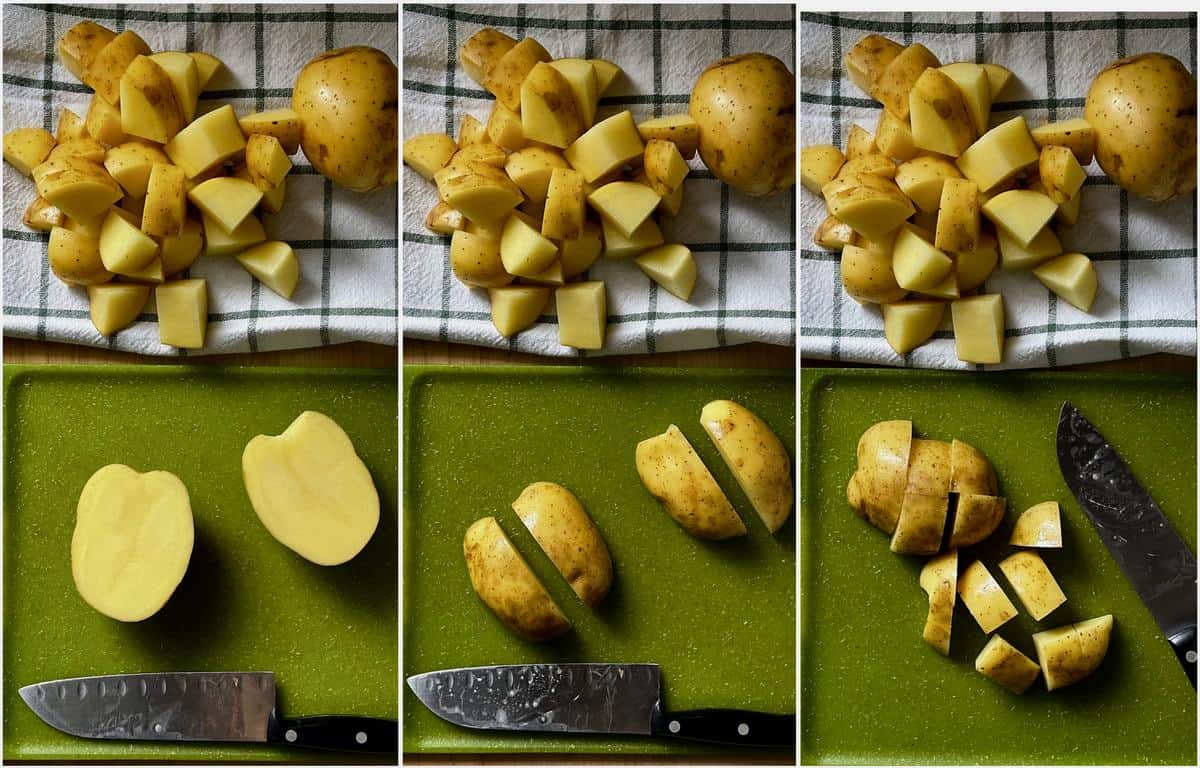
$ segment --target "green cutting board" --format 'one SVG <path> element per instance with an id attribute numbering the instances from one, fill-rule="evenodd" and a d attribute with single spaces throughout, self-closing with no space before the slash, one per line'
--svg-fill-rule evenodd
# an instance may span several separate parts
<path id="1" fill-rule="evenodd" d="M 762 372 L 554 367 L 522 368 L 405 368 L 404 675 L 472 665 L 582 661 L 659 663 L 662 667 L 665 706 L 676 709 L 724 706 L 779 712 L 795 712 L 795 525 L 789 521 L 774 537 L 767 533 L 698 422 L 701 406 L 714 399 L 735 399 L 770 423 L 794 457 L 795 372 Z M 569 635 L 547 644 L 526 643 L 505 629 L 472 591 L 462 556 L 462 536 L 471 521 L 494 515 L 575 625 Z M 670 519 L 642 487 L 633 461 L 636 442 L 662 432 L 672 423 L 681 427 L 747 523 L 750 535 L 724 543 L 695 540 Z M 601 530 L 615 562 L 615 581 L 607 598 L 594 613 L 576 598 L 509 507 L 525 486 L 534 481 L 556 481 L 576 493 Z M 717 754 L 719 748 L 663 739 L 474 731 L 453 726 L 432 715 L 406 687 L 403 698 L 405 753 L 572 752 L 576 753 Z"/>
<path id="2" fill-rule="evenodd" d="M 19 700 L 18 687 L 46 679 L 123 672 L 234 670 L 275 671 L 281 715 L 354 714 L 397 718 L 397 661 L 397 372 L 376 371 L 140 366 L 5 366 L 3 753 L 5 760 L 112 761 L 160 760 L 201 761 L 345 762 L 348 756 L 259 745 L 100 741 L 74 738 L 44 724 Z M 101 466 L 118 461 L 142 470 L 161 469 L 176 473 L 188 488 L 195 521 L 195 546 L 185 579 L 162 611 L 144 622 L 123 625 L 94 611 L 77 595 L 70 572 L 69 551 L 78 496 L 88 477 Z M 381 521 L 373 538 L 359 555 L 344 566 L 324 567 L 305 561 L 271 537 L 255 516 L 244 490 L 240 463 L 243 446 L 256 434 L 278 434 L 306 408 L 330 415 L 348 432 L 374 479 L 381 496 Z"/>
<path id="3" fill-rule="evenodd" d="M 1196 386 L 1194 377 L 1115 376 L 1066 373 L 970 375 L 911 371 L 815 370 L 801 374 L 804 457 L 801 527 L 801 762 L 833 764 L 1196 764 L 1196 695 L 1164 637 L 1062 481 L 1055 456 L 1057 415 L 1065 398 L 1075 404 L 1114 445 L 1194 550 L 1196 537 Z M 981 449 L 994 463 L 1009 510 L 1003 525 L 990 541 L 960 553 L 960 566 L 979 556 L 1007 588 L 995 564 L 1012 550 L 1006 543 L 1017 514 L 1041 500 L 1061 503 L 1065 547 L 1041 552 L 1069 601 L 1039 624 L 1017 603 L 1021 615 L 998 632 L 1034 659 L 1031 632 L 1111 612 L 1116 624 L 1106 660 L 1089 679 L 1048 694 L 1041 679 L 1022 697 L 1012 694 L 975 672 L 973 661 L 987 639 L 964 608 L 956 607 L 949 658 L 941 657 L 920 638 L 928 603 L 916 580 L 924 559 L 890 554 L 888 537 L 859 518 L 846 504 L 845 486 L 854 469 L 857 439 L 871 423 L 896 418 L 912 419 L 916 436 L 948 440 L 957 437 Z"/>

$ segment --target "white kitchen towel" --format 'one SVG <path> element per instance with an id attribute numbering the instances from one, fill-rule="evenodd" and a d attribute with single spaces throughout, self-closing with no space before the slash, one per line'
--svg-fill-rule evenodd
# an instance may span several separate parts
<path id="1" fill-rule="evenodd" d="M 801 17 L 801 144 L 832 143 L 842 148 L 850 127 L 856 123 L 874 134 L 880 107 L 850 82 L 842 67 L 843 55 L 863 36 L 876 32 L 903 44 L 921 42 L 943 61 L 993 62 L 1011 69 L 1017 78 L 993 108 L 994 122 L 1022 114 L 1031 128 L 1049 121 L 1081 117 L 1090 80 L 1111 60 L 1141 52 L 1162 50 L 1196 71 L 1196 14 L 900 13 L 856 14 L 804 13 Z M 1005 362 L 988 368 L 1050 367 L 1130 357 L 1156 352 L 1196 354 L 1196 195 L 1154 205 L 1117 188 L 1094 162 L 1089 168 L 1078 225 L 1064 230 L 1064 247 L 1088 254 L 1095 261 L 1100 290 L 1090 313 L 1084 313 L 1056 297 L 1027 272 L 996 272 L 982 291 L 1003 293 L 1007 324 Z M 819 197 L 801 190 L 801 355 L 823 359 L 946 369 L 976 368 L 957 359 L 948 313 L 934 340 L 901 358 L 884 341 L 879 308 L 861 306 L 844 294 L 840 281 L 838 255 L 813 245 L 812 234 L 827 213 Z"/>
<path id="2" fill-rule="evenodd" d="M 290 105 L 291 88 L 300 70 L 311 58 L 328 49 L 361 44 L 382 49 L 396 62 L 398 47 L 398 11 L 394 5 L 297 5 L 23 6 L 4 5 L 3 130 L 39 125 L 53 132 L 62 107 L 85 116 L 92 92 L 65 69 L 56 52 L 57 40 L 76 22 L 87 17 L 116 31 L 134 30 L 155 50 L 194 50 L 212 53 L 227 65 L 211 91 L 201 94 L 201 111 L 230 103 L 239 115 Z M 206 347 L 187 354 L 227 353 L 319 346 L 357 340 L 394 344 L 397 340 L 398 223 L 396 186 L 365 194 L 352 193 L 318 175 L 299 151 L 288 179 L 285 208 L 280 214 L 263 216 L 268 237 L 289 242 L 299 256 L 301 280 L 291 300 L 283 299 L 256 281 L 232 257 L 199 258 L 188 275 L 208 279 L 209 323 Z M 183 351 L 159 343 L 153 299 L 136 324 L 106 339 L 91 326 L 85 289 L 64 285 L 50 273 L 46 258 L 48 235 L 24 228 L 21 215 L 36 193 L 33 182 L 4 164 L 3 291 L 4 332 L 8 335 L 105 347 L 145 354 L 174 355 Z"/>
<path id="3" fill-rule="evenodd" d="M 465 113 L 486 122 L 493 99 L 458 66 L 458 48 L 478 29 L 490 26 L 518 39 L 532 35 L 555 57 L 599 57 L 616 62 L 625 72 L 602 100 L 597 120 L 628 108 L 637 120 L 686 111 L 692 86 L 704 67 L 725 55 L 761 51 L 776 56 L 795 71 L 795 7 L 791 5 L 568 5 L 404 6 L 404 137 L 426 132 L 456 133 Z M 667 241 L 687 244 L 695 255 L 700 276 L 690 302 L 684 302 L 655 285 L 631 262 L 598 261 L 586 277 L 607 282 L 608 332 L 603 354 L 667 351 L 723 346 L 755 341 L 791 346 L 795 332 L 795 191 L 754 200 L 716 181 L 697 156 L 685 185 L 683 212 L 663 226 Z M 492 326 L 486 290 L 468 288 L 452 277 L 448 261 L 449 239 L 426 230 L 423 218 L 436 201 L 436 189 L 411 169 L 404 168 L 404 333 L 415 338 L 462 342 L 547 355 L 578 355 L 577 351 L 559 344 L 553 301 L 537 325 L 506 341 Z"/>

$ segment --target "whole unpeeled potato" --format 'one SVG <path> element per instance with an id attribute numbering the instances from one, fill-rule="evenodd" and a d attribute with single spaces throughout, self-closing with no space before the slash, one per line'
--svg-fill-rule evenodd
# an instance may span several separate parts
<path id="1" fill-rule="evenodd" d="M 780 59 L 763 53 L 751 53 L 719 59 L 701 73 L 692 91 L 689 112 L 700 128 L 699 149 L 702 160 L 718 179 L 752 196 L 763 196 L 795 186 L 795 77 Z"/>
<path id="2" fill-rule="evenodd" d="M 1177 59 L 1162 53 L 1144 53 L 1118 60 L 1105 67 L 1092 82 L 1085 104 L 1085 118 L 1094 130 L 1096 139 L 1095 156 L 1102 169 L 1117 185 L 1151 201 L 1165 201 L 1191 193 L 1196 187 L 1196 79 Z"/>
<path id="3" fill-rule="evenodd" d="M 396 66 L 384 52 L 371 47 L 355 46 L 328 51 L 314 58 L 300 72 L 293 89 L 292 108 L 300 115 L 302 126 L 301 147 L 309 161 L 321 174 L 352 191 L 365 192 L 396 182 L 398 174 L 398 74 Z"/>

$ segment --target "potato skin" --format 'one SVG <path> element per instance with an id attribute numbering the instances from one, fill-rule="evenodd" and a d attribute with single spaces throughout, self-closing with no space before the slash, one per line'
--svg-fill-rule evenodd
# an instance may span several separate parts
<path id="1" fill-rule="evenodd" d="M 543 550 L 583 602 L 593 607 L 599 604 L 607 594 L 611 585 L 613 572 L 611 556 L 599 529 L 574 494 L 562 486 L 551 482 L 536 482 L 526 487 L 511 506 Z"/>
<path id="2" fill-rule="evenodd" d="M 292 109 L 300 116 L 302 124 L 301 147 L 309 161 L 321 174 L 352 191 L 365 192 L 396 182 L 398 171 L 398 77 L 396 65 L 381 51 L 363 45 L 328 51 L 314 58 L 301 71 L 293 88 Z"/>
<path id="3" fill-rule="evenodd" d="M 751 502 L 762 521 L 771 533 L 778 531 L 790 516 L 794 501 L 794 493 L 789 456 L 781 441 L 766 423 L 749 409 L 733 401 L 719 400 L 708 403 L 703 409 L 699 420 Z"/>
<path id="4" fill-rule="evenodd" d="M 648 492 L 662 504 L 666 512 L 687 531 L 698 538 L 717 540 L 746 535 L 746 527 L 712 476 L 687 440 L 675 425 L 670 425 L 665 433 L 642 441 L 636 447 L 636 464 L 639 475 Z"/>
<path id="5" fill-rule="evenodd" d="M 794 186 L 796 173 L 795 142 L 795 77 L 778 58 L 760 52 L 719 59 L 703 71 L 692 92 L 688 111 L 700 127 L 699 152 L 704 163 L 721 181 L 752 196 L 765 196 Z"/>

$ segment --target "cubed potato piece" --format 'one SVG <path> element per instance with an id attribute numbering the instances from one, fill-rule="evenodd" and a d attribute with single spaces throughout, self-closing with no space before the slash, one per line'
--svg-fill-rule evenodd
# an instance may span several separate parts
<path id="1" fill-rule="evenodd" d="M 509 177 L 521 190 L 529 201 L 539 202 L 546 200 L 551 174 L 556 169 L 566 169 L 570 167 L 560 153 L 544 147 L 534 146 L 523 148 L 507 156 L 504 168 Z"/>
<path id="2" fill-rule="evenodd" d="M 907 491 L 904 496 L 899 518 L 890 543 L 891 551 L 898 554 L 925 555 L 936 554 L 940 548 L 944 528 L 948 512 L 948 496 L 931 496 Z"/>
<path id="3" fill-rule="evenodd" d="M 122 130 L 126 134 L 162 144 L 170 140 L 186 125 L 183 108 L 178 101 L 172 81 L 164 69 L 147 55 L 134 58 L 120 80 Z"/>
<path id="4" fill-rule="evenodd" d="M 404 163 L 410 166 L 428 181 L 432 181 L 435 173 L 445 167 L 458 149 L 457 145 L 452 138 L 444 134 L 428 133 L 414 136 L 404 141 L 402 153 Z"/>
<path id="5" fill-rule="evenodd" d="M 491 142 L 505 150 L 512 151 L 517 151 L 527 146 L 528 141 L 524 135 L 521 117 L 517 112 L 507 107 L 499 102 L 495 102 L 487 122 L 486 129 Z"/>
<path id="6" fill-rule="evenodd" d="M 1004 67 L 993 63 L 986 63 L 981 65 L 984 69 L 988 77 L 989 81 L 991 99 L 994 104 L 999 97 L 1013 79 L 1013 73 Z"/>
<path id="7" fill-rule="evenodd" d="M 453 273 L 457 279 L 469 286 L 490 288 L 504 286 L 512 282 L 514 276 L 506 271 L 501 257 L 499 240 L 462 230 L 453 233 L 451 244 L 450 261 Z"/>
<path id="8" fill-rule="evenodd" d="M 205 279 L 187 279 L 165 283 L 154 288 L 158 318 L 160 343 L 181 348 L 202 348 L 205 343 L 208 314 L 208 298 L 207 285 Z"/>
<path id="9" fill-rule="evenodd" d="M 831 215 L 826 217 L 814 232 L 813 242 L 824 249 L 840 251 L 847 245 L 854 244 L 856 236 L 852 228 Z"/>
<path id="10" fill-rule="evenodd" d="M 914 142 L 919 148 L 957 158 L 976 138 L 975 128 L 960 90 L 953 80 L 939 69 L 927 69 L 919 77 L 909 94 L 909 118 Z"/>
<path id="11" fill-rule="evenodd" d="M 578 236 L 563 240 L 560 244 L 560 252 L 559 259 L 564 279 L 568 279 L 586 272 L 600 256 L 602 250 L 601 227 L 594 221 L 586 220 Z"/>
<path id="12" fill-rule="evenodd" d="M 15 168 L 18 172 L 27 177 L 31 176 L 33 168 L 46 160 L 56 145 L 54 136 L 43 128 L 18 128 L 5 134 L 3 140 L 3 159 Z"/>
<path id="13" fill-rule="evenodd" d="M 224 65 L 221 60 L 210 54 L 203 52 L 188 52 L 188 56 L 192 57 L 197 67 L 198 77 L 198 87 L 201 92 L 209 89 L 218 73 L 224 69 Z"/>
<path id="14" fill-rule="evenodd" d="M 265 241 L 267 236 L 260 220 L 254 215 L 247 216 L 233 231 L 227 231 L 217 222 L 206 214 L 202 214 L 205 248 L 205 255 L 212 257 L 237 254 L 249 247 Z"/>
<path id="15" fill-rule="evenodd" d="M 246 141 L 231 105 L 225 105 L 199 117 L 181 131 L 165 145 L 164 150 L 174 164 L 183 168 L 188 178 L 194 178 L 228 160 L 235 158 L 245 150 Z"/>
<path id="16" fill-rule="evenodd" d="M 958 595 L 985 634 L 989 634 L 1017 615 L 1017 611 L 1015 607 L 983 563 L 976 559 L 960 576 L 958 582 Z"/>
<path id="17" fill-rule="evenodd" d="M 976 183 L 982 193 L 986 193 L 1038 163 L 1039 152 L 1030 135 L 1023 117 L 1017 116 L 991 129 L 972 144 L 958 157 L 956 164 L 962 175 Z"/>
<path id="18" fill-rule="evenodd" d="M 49 232 L 54 228 L 62 225 L 64 217 L 60 210 L 47 202 L 44 198 L 35 197 L 27 207 L 21 220 L 25 226 L 33 230 Z"/>
<path id="19" fill-rule="evenodd" d="M 534 141 L 560 148 L 566 148 L 580 136 L 584 129 L 584 122 L 569 82 L 559 70 L 544 62 L 538 62 L 520 85 L 520 108 L 522 133 L 527 141 Z"/>
<path id="20" fill-rule="evenodd" d="M 673 143 L 652 138 L 646 144 L 643 163 L 645 174 L 651 188 L 661 197 L 665 196 L 677 190 L 691 170 Z"/>
<path id="21" fill-rule="evenodd" d="M 292 164 L 279 141 L 275 137 L 263 134 L 253 134 L 248 138 L 245 150 L 245 164 L 255 186 L 264 193 L 275 189 L 284 179 L 291 170 Z"/>
<path id="22" fill-rule="evenodd" d="M 602 219 L 604 256 L 609 259 L 619 260 L 634 257 L 665 242 L 663 235 L 656 221 L 652 218 L 649 218 L 628 237 L 624 235 L 610 222 L 606 219 Z"/>
<path id="23" fill-rule="evenodd" d="M 141 220 L 142 231 L 157 237 L 165 237 L 179 234 L 186 218 L 187 201 L 184 170 L 176 166 L 156 162 L 152 167 L 147 186 L 146 202 Z M 221 180 L 215 179 L 204 184 L 210 184 Z M 228 181 L 239 181 L 234 178 Z"/>
<path id="24" fill-rule="evenodd" d="M 909 119 L 910 102 L 909 95 L 918 80 L 927 69 L 940 67 L 940 60 L 924 46 L 917 43 L 906 47 L 888 63 L 877 79 L 870 95 L 901 120 Z"/>
<path id="25" fill-rule="evenodd" d="M 130 282 L 155 285 L 165 282 L 165 275 L 163 270 L 161 258 L 156 256 L 150 263 L 140 269 L 132 272 L 121 274 L 121 279 L 126 282 Z"/>
<path id="26" fill-rule="evenodd" d="M 959 89 L 972 121 L 976 137 L 987 132 L 992 101 L 990 83 L 986 70 L 981 65 L 967 62 L 956 62 L 941 67 L 940 71 L 952 80 Z"/>
<path id="27" fill-rule="evenodd" d="M 550 61 L 552 57 L 535 39 L 528 37 L 518 42 L 498 59 L 484 78 L 482 86 L 496 97 L 497 102 L 514 111 L 521 110 L 521 89 L 524 81 L 538 63 Z"/>
<path id="28" fill-rule="evenodd" d="M 259 204 L 259 210 L 270 213 L 279 213 L 282 209 L 286 196 L 287 177 L 283 177 L 277 186 L 264 191 L 262 199 Z M 235 178 L 248 182 L 253 183 L 250 173 L 244 164 L 240 164 L 234 167 L 231 175 Z M 207 179 L 191 180 L 186 185 L 189 192 Z"/>
<path id="29" fill-rule="evenodd" d="M 551 60 L 548 65 L 554 68 L 565 78 L 571 89 L 581 120 L 581 131 L 589 128 L 593 124 L 599 99 L 599 91 L 594 67 L 587 59 L 571 58 Z"/>
<path id="30" fill-rule="evenodd" d="M 81 138 L 59 143 L 53 148 L 46 160 L 68 156 L 79 157 L 95 163 L 103 164 L 108 150 L 98 141 L 88 138 Z"/>
<path id="31" fill-rule="evenodd" d="M 123 130 L 120 111 L 97 94 L 91 99 L 85 118 L 85 129 L 90 137 L 110 146 L 115 146 L 125 142 L 127 138 Z"/>
<path id="32" fill-rule="evenodd" d="M 461 213 L 440 200 L 428 213 L 425 220 L 425 226 L 430 230 L 438 234 L 451 235 L 456 231 L 463 228 L 465 219 Z"/>
<path id="33" fill-rule="evenodd" d="M 873 96 L 875 85 L 886 68 L 904 49 L 902 45 L 878 34 L 871 34 L 860 39 L 845 55 L 843 62 L 846 73 L 854 84 L 865 94 Z"/>
<path id="34" fill-rule="evenodd" d="M 483 225 L 503 221 L 515 207 L 524 200 L 520 190 L 503 172 L 481 163 L 474 163 L 465 175 L 447 179 L 444 184 L 439 181 L 439 191 L 444 201 L 461 212 L 469 219 Z"/>
<path id="35" fill-rule="evenodd" d="M 541 234 L 545 237 L 561 240 L 577 237 L 582 229 L 586 212 L 583 177 L 579 172 L 568 168 L 554 168 L 551 173 L 541 225 Z"/>
<path id="36" fill-rule="evenodd" d="M 118 106 L 123 95 L 121 91 L 121 81 L 127 69 L 138 56 L 149 56 L 153 52 L 143 39 L 131 31 L 124 31 L 114 37 L 96 54 L 91 63 L 83 72 L 81 80 L 111 105 Z M 99 138 L 93 133 L 93 138 Z"/>
<path id="37" fill-rule="evenodd" d="M 144 197 L 147 193 L 149 178 L 154 163 L 170 164 L 170 160 L 157 145 L 142 141 L 135 140 L 125 142 L 109 149 L 103 161 L 105 168 L 124 190 L 127 195 L 134 197 Z"/>
<path id="38" fill-rule="evenodd" d="M 474 163 L 482 163 L 498 169 L 504 168 L 507 160 L 507 153 L 501 148 L 489 142 L 469 146 L 459 150 L 452 156 L 447 166 L 468 168 Z"/>
<path id="39" fill-rule="evenodd" d="M 900 163 L 906 162 L 916 157 L 920 151 L 916 145 L 908 122 L 900 119 L 886 110 L 881 110 L 879 120 L 875 134 L 875 144 L 883 154 Z"/>
<path id="40" fill-rule="evenodd" d="M 699 125 L 689 114 L 683 113 L 649 119 L 637 124 L 637 130 L 641 138 L 645 142 L 655 139 L 674 143 L 683 159 L 690 160 L 696 155 L 699 142 Z"/>
<path id="41" fill-rule="evenodd" d="M 118 274 L 133 274 L 145 267 L 158 256 L 159 246 L 155 240 L 144 233 L 126 218 L 118 214 L 117 210 L 112 210 L 107 215 L 102 226 L 99 242 L 99 249 L 101 260 L 108 271 Z"/>
<path id="42" fill-rule="evenodd" d="M 945 312 L 945 301 L 911 300 L 890 303 L 882 305 L 885 339 L 897 354 L 903 355 L 930 340 L 941 323 Z"/>
<path id="43" fill-rule="evenodd" d="M 109 336 L 131 325 L 137 318 L 148 302 L 152 286 L 135 284 L 87 285 L 90 317 L 94 326 L 101 335 Z"/>
<path id="44" fill-rule="evenodd" d="M 77 139 L 89 138 L 84 120 L 73 111 L 67 108 L 60 109 L 55 137 L 58 144 Z"/>
<path id="45" fill-rule="evenodd" d="M 850 160 L 860 157 L 879 153 L 874 138 L 867 130 L 856 124 L 852 124 L 848 133 L 846 145 L 846 157 Z"/>
<path id="46" fill-rule="evenodd" d="M 959 495 L 954 524 L 948 546 L 955 549 L 973 545 L 983 541 L 991 535 L 1002 521 L 1006 508 L 1006 500 L 1001 497 L 963 492 Z"/>
<path id="47" fill-rule="evenodd" d="M 52 273 L 63 282 L 68 284 L 91 285 L 104 283 L 113 279 L 114 275 L 106 269 L 100 256 L 98 237 L 90 237 L 86 233 L 72 230 L 62 227 L 56 227 L 51 230 L 48 248 L 48 260 Z"/>
<path id="48" fill-rule="evenodd" d="M 80 158 L 68 157 L 40 165 L 32 171 L 39 195 L 70 217 L 82 220 L 91 220 L 106 210 L 123 197 L 121 189 L 102 166 Z"/>
<path id="49" fill-rule="evenodd" d="M 994 634 L 975 659 L 975 667 L 978 672 L 1017 694 L 1023 694 L 1037 678 L 1040 672 L 1039 665 L 1010 644 L 1002 636 Z"/>
<path id="50" fill-rule="evenodd" d="M 572 167 L 581 172 L 587 182 L 591 183 L 643 155 L 644 146 L 630 112 L 626 110 L 597 123 L 585 132 L 564 151 L 564 157 Z"/>
<path id="51" fill-rule="evenodd" d="M 897 171 L 897 165 L 893 160 L 879 153 L 874 153 L 867 155 L 862 155 L 848 160 L 842 167 L 838 174 L 838 178 L 863 175 L 871 175 L 893 180 Z"/>
<path id="52" fill-rule="evenodd" d="M 814 194 L 820 195 L 824 186 L 837 177 L 847 159 L 838 148 L 829 144 L 805 146 L 801 151 L 801 182 L 804 187 Z"/>
<path id="53" fill-rule="evenodd" d="M 184 222 L 180 232 L 175 235 L 163 237 L 160 244 L 160 256 L 164 276 L 173 276 L 189 268 L 200 254 L 204 245 L 203 231 L 199 220 L 189 216 Z"/>
<path id="54" fill-rule="evenodd" d="M 299 115 L 291 108 L 280 108 L 247 115 L 237 119 L 245 138 L 258 134 L 276 137 L 287 155 L 294 155 L 299 148 L 302 127 Z M 408 163 L 407 141 L 405 141 L 404 161 Z"/>
<path id="55" fill-rule="evenodd" d="M 1001 561 L 999 566 L 1025 608 L 1035 620 L 1041 621 L 1066 602 L 1067 598 L 1040 556 L 1036 552 L 1024 551 L 1012 555 Z"/>
<path id="56" fill-rule="evenodd" d="M 893 271 L 898 285 L 908 291 L 924 291 L 939 285 L 947 276 L 952 274 L 954 265 L 950 257 L 935 247 L 910 227 L 903 227 L 896 236 L 893 254 Z"/>
<path id="57" fill-rule="evenodd" d="M 958 287 L 955 274 L 952 270 L 943 280 L 933 287 L 925 289 L 916 293 L 918 297 L 929 299 L 937 299 L 947 301 L 957 299 L 961 296 L 961 292 Z"/>
<path id="58" fill-rule="evenodd" d="M 840 191 L 827 200 L 830 213 L 847 224 L 866 239 L 873 241 L 882 241 L 915 212 L 913 206 L 904 195 L 880 191 L 866 187 L 857 187 Z"/>
<path id="59" fill-rule="evenodd" d="M 1061 205 L 1066 203 L 1077 195 L 1082 187 L 1087 175 L 1069 148 L 1058 146 L 1047 146 L 1042 149 L 1039 162 L 1039 178 L 1046 193 L 1056 204 Z"/>
<path id="60" fill-rule="evenodd" d="M 566 282 L 563 273 L 560 259 L 555 259 L 547 268 L 535 275 L 520 278 L 521 283 L 542 286 L 556 287 L 562 285 Z"/>
<path id="61" fill-rule="evenodd" d="M 200 90 L 198 69 L 194 59 L 186 53 L 177 51 L 167 51 L 153 54 L 149 58 L 161 67 L 170 80 L 174 89 L 177 101 L 182 111 L 185 125 L 194 119 Z"/>
<path id="62" fill-rule="evenodd" d="M 66 69 L 82 81 L 84 73 L 103 49 L 117 36 L 115 32 L 90 20 L 84 20 L 78 22 L 70 28 L 58 42 L 58 51 L 59 57 Z"/>
<path id="63" fill-rule="evenodd" d="M 531 326 L 538 320 L 549 301 L 551 288 L 536 286 L 507 286 L 489 289 L 492 322 L 498 333 L 507 338 Z"/>
<path id="64" fill-rule="evenodd" d="M 850 297 L 859 302 L 884 304 L 897 302 L 904 298 L 908 292 L 897 284 L 893 273 L 891 252 L 869 249 L 847 244 L 843 249 L 840 265 L 840 271 L 843 288 Z"/>
<path id="65" fill-rule="evenodd" d="M 953 252 L 974 250 L 979 236 L 980 221 L 978 189 L 974 182 L 964 179 L 947 179 L 944 183 L 938 214 L 934 245 L 940 250 Z"/>
<path id="66" fill-rule="evenodd" d="M 607 299 L 604 281 L 588 281 L 561 286 L 555 290 L 555 296 L 559 327 L 559 338 L 562 345 L 582 349 L 596 350 L 603 348 L 607 319 Z"/>
<path id="67" fill-rule="evenodd" d="M 300 272 L 298 260 L 291 246 L 282 241 L 267 241 L 248 248 L 235 256 L 238 262 L 252 275 L 281 297 L 290 299 L 299 281 Z"/>
<path id="68" fill-rule="evenodd" d="M 1057 204 L 1046 195 L 1028 190 L 1010 190 L 990 199 L 983 206 L 983 213 L 996 225 L 997 229 L 1010 236 L 1022 245 L 1028 246 L 1049 222 L 1057 210 Z"/>
<path id="69" fill-rule="evenodd" d="M 512 214 L 504 224 L 499 245 L 501 260 L 507 273 L 511 275 L 529 277 L 534 276 L 546 269 L 558 256 L 558 249 L 556 244 L 542 234 L 517 214 Z"/>
<path id="70" fill-rule="evenodd" d="M 994 271 L 999 259 L 999 251 L 997 240 L 988 233 L 981 232 L 978 238 L 974 249 L 967 251 L 959 251 L 954 254 L 956 283 L 959 291 L 970 291 L 982 285 Z"/>
<path id="71" fill-rule="evenodd" d="M 895 183 L 920 211 L 935 213 L 939 208 L 945 179 L 959 179 L 964 177 L 953 164 L 943 158 L 926 156 L 921 156 L 901 164 L 896 170 Z"/>
<path id="72" fill-rule="evenodd" d="M 606 92 L 622 73 L 622 69 L 609 60 L 593 58 L 587 60 L 592 64 L 596 74 L 598 91 L 602 95 Z"/>
<path id="73" fill-rule="evenodd" d="M 483 86 L 488 75 L 502 57 L 516 45 L 517 41 L 507 35 L 492 28 L 484 28 L 475 32 L 459 49 L 459 60 L 464 70 L 473 81 Z"/>
<path id="74" fill-rule="evenodd" d="M 1089 312 L 1098 290 L 1098 278 L 1092 262 L 1086 255 L 1076 252 L 1070 252 L 1054 258 L 1034 268 L 1033 273 L 1037 279 L 1057 295 L 1083 312 Z"/>
<path id="75" fill-rule="evenodd" d="M 1062 548 L 1062 534 L 1059 504 L 1053 500 L 1034 505 L 1021 514 L 1015 525 L 1009 543 L 1014 546 L 1044 548 Z"/>
<path id="76" fill-rule="evenodd" d="M 1051 228 L 1045 226 L 1028 245 L 1023 245 L 1002 229 L 998 229 L 997 236 L 1002 269 L 1006 270 L 1031 269 L 1053 257 L 1062 253 L 1062 247 L 1059 239 Z"/>
<path id="77" fill-rule="evenodd" d="M 1063 121 L 1044 124 L 1031 131 L 1032 140 L 1037 147 L 1043 150 L 1049 146 L 1061 146 L 1070 150 L 1080 165 L 1089 165 L 1094 158 L 1095 140 L 1094 130 L 1084 118 L 1076 118 Z"/>
<path id="78" fill-rule="evenodd" d="M 951 305 L 953 329 L 955 336 L 957 359 L 966 362 L 984 364 L 998 364 L 1003 358 L 1005 329 L 1003 299 L 1002 294 L 984 294 L 953 301 Z"/>
<path id="79" fill-rule="evenodd" d="M 692 253 L 686 246 L 678 244 L 670 244 L 657 247 L 636 257 L 634 261 L 645 274 L 669 292 L 684 301 L 688 301 L 697 281 L 697 267 Z"/>
<path id="80" fill-rule="evenodd" d="M 661 198 L 653 189 L 634 182 L 618 181 L 607 184 L 588 195 L 587 201 L 605 220 L 610 222 L 622 235 L 629 237 L 643 222 L 647 220 L 657 207 Z"/>

